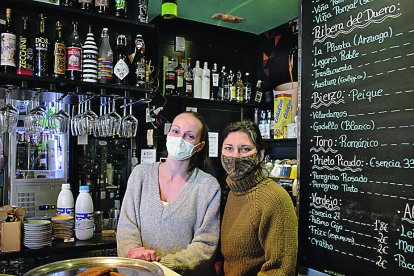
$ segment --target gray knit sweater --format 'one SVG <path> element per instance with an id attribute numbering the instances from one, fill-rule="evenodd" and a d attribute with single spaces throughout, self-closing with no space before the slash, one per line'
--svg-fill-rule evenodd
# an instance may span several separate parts
<path id="1" fill-rule="evenodd" d="M 122 206 L 117 231 L 117 248 L 119 257 L 125 257 L 129 249 L 139 246 L 154 250 L 161 259 L 160 263 L 179 273 L 186 275 L 209 275 L 212 270 L 212 261 L 218 245 L 220 224 L 220 215 L 219 211 L 221 190 L 218 182 L 214 177 L 196 168 L 181 192 L 174 201 L 165 206 L 161 203 L 158 179 L 159 162 L 153 164 L 143 164 L 136 167 L 129 178 L 127 189 Z"/>

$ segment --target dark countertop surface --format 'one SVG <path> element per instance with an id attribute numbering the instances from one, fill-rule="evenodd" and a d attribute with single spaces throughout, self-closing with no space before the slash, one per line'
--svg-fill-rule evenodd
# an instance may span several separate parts
<path id="1" fill-rule="evenodd" d="M 91 239 L 83 241 L 75 239 L 75 242 L 63 242 L 63 240 L 59 240 L 57 239 L 53 240 L 52 245 L 38 249 L 32 249 L 26 248 L 22 243 L 21 247 L 21 251 L 0 253 L 0 260 L 5 260 L 19 258 L 29 258 L 46 256 L 63 254 L 67 254 L 77 252 L 81 252 L 98 250 L 111 249 L 116 248 L 116 240 L 115 236 L 109 237 L 104 237 L 99 234 L 95 234 Z"/>

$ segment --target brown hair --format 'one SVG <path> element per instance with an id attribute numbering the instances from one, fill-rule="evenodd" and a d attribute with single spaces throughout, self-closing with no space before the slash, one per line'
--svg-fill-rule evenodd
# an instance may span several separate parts
<path id="1" fill-rule="evenodd" d="M 249 136 L 253 142 L 257 149 L 257 152 L 265 151 L 266 149 L 266 144 L 263 139 L 261 135 L 260 131 L 258 127 L 255 123 L 250 120 L 242 120 L 244 121 L 239 121 L 231 123 L 227 125 L 223 132 L 223 141 L 225 140 L 230 133 L 237 132 L 241 131 L 249 135 Z"/>
<path id="2" fill-rule="evenodd" d="M 209 148 L 208 135 L 209 129 L 207 125 L 203 116 L 199 113 L 191 111 L 187 111 L 180 114 L 186 113 L 191 115 L 195 118 L 201 122 L 202 126 L 200 137 L 200 142 L 205 142 L 205 144 L 203 148 L 198 152 L 194 153 L 190 160 L 189 165 L 187 172 L 189 173 L 196 167 L 204 171 L 208 171 L 211 167 L 211 161 L 209 155 Z"/>

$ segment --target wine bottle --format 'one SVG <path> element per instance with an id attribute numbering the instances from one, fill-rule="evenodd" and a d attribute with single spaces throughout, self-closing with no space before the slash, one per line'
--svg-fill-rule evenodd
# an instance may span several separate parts
<path id="1" fill-rule="evenodd" d="M 141 34 L 137 34 L 135 40 L 135 48 L 133 60 L 132 65 L 132 71 L 133 71 L 132 75 L 133 83 L 138 87 L 144 87 L 145 85 L 145 55 L 144 57 L 145 51 L 145 43 Z"/>
<path id="2" fill-rule="evenodd" d="M 11 9 L 7 7 L 6 12 L 6 24 L 4 30 L 0 33 L 1 39 L 1 49 L 0 70 L 1 72 L 11 74 L 15 74 L 16 70 L 16 35 L 12 26 Z"/>
<path id="3" fill-rule="evenodd" d="M 89 32 L 87 33 L 87 37 L 85 42 L 82 47 L 82 80 L 85 82 L 97 82 L 98 76 L 98 68 L 97 64 L 98 56 L 98 48 L 96 44 L 94 39 L 94 35 L 91 30 L 91 26 L 89 26 Z"/>
<path id="4" fill-rule="evenodd" d="M 211 83 L 210 90 L 211 88 L 210 99 L 212 100 L 216 100 L 218 99 L 219 83 L 219 74 L 218 70 L 217 63 L 214 63 L 213 66 L 211 73 Z"/>
<path id="5" fill-rule="evenodd" d="M 228 77 L 229 93 L 229 100 L 232 101 L 236 101 L 236 89 L 235 84 L 233 71 L 231 70 L 230 69 Z"/>
<path id="6" fill-rule="evenodd" d="M 65 78 L 66 74 L 66 44 L 63 37 L 63 26 L 61 22 L 57 20 L 56 25 L 56 27 L 54 43 L 53 62 L 53 72 L 52 76 L 55 78 Z"/>
<path id="7" fill-rule="evenodd" d="M 251 84 L 249 79 L 250 75 L 249 72 L 246 72 L 245 75 L 245 80 L 244 85 L 245 89 L 244 96 L 244 102 L 246 103 L 250 103 L 252 94 L 252 84 Z"/>
<path id="8" fill-rule="evenodd" d="M 72 80 L 80 80 L 82 72 L 81 70 L 82 58 L 82 44 L 81 44 L 78 32 L 78 24 L 77 20 L 72 22 L 73 29 L 70 37 L 68 42 L 67 57 L 67 77 Z"/>
<path id="9" fill-rule="evenodd" d="M 175 80 L 176 74 L 175 76 L 173 61 L 171 56 L 169 56 L 166 68 L 165 77 L 165 94 L 168 95 L 174 95 L 175 93 L 175 86 L 176 82 Z"/>
<path id="10" fill-rule="evenodd" d="M 240 69 L 237 73 L 236 81 L 235 85 L 236 93 L 236 101 L 242 103 L 244 99 L 244 85 L 242 81 L 242 75 Z"/>
<path id="11" fill-rule="evenodd" d="M 114 76 L 116 84 L 120 84 L 127 85 L 130 71 L 131 64 L 130 64 L 128 56 L 126 52 L 126 48 L 127 40 L 125 35 L 118 35 L 117 40 L 117 45 L 114 65 Z"/>
<path id="12" fill-rule="evenodd" d="M 80 9 L 86 11 L 91 11 L 92 9 L 92 4 L 93 0 L 79 0 Z"/>
<path id="13" fill-rule="evenodd" d="M 33 76 L 34 66 L 34 43 L 33 38 L 30 32 L 28 17 L 22 17 L 21 25 L 21 29 L 20 33 L 18 37 L 17 50 L 17 63 L 16 74 L 21 75 Z"/>
<path id="14" fill-rule="evenodd" d="M 46 18 L 43 14 L 40 14 L 39 29 L 39 33 L 35 37 L 35 53 L 34 72 L 35 76 L 40 77 L 47 77 L 49 74 L 49 38 L 45 32 Z"/>
<path id="15" fill-rule="evenodd" d="M 204 71 L 200 68 L 200 64 L 198 60 L 197 59 L 195 68 L 193 70 L 194 91 L 194 98 L 202 98 L 202 71 Z"/>
<path id="16" fill-rule="evenodd" d="M 113 58 L 113 52 L 109 41 L 108 28 L 103 28 L 101 36 L 102 38 L 101 44 L 99 48 L 98 55 L 98 81 L 101 83 L 111 83 L 112 81 Z"/>
<path id="17" fill-rule="evenodd" d="M 206 62 L 204 62 L 204 66 L 202 72 L 202 98 L 205 99 L 209 99 L 210 95 L 210 71 L 208 68 L 208 63 Z"/>
<path id="18" fill-rule="evenodd" d="M 60 0 L 60 5 L 65 7 L 76 8 L 78 7 L 78 1 L 76 0 Z"/>
<path id="19" fill-rule="evenodd" d="M 228 82 L 227 75 L 225 70 L 225 66 L 223 66 L 219 77 L 219 92 L 217 98 L 219 100 L 227 100 L 226 94 L 226 90 L 228 87 Z"/>
<path id="20" fill-rule="evenodd" d="M 120 17 L 127 17 L 127 0 L 115 0 L 115 16 Z"/>
<path id="21" fill-rule="evenodd" d="M 95 10 L 100 14 L 109 14 L 109 0 L 95 0 Z"/>
<path id="22" fill-rule="evenodd" d="M 182 96 L 184 96 L 184 69 L 182 65 L 182 57 L 180 56 L 178 56 L 178 60 L 177 65 L 174 70 L 175 74 L 175 84 L 176 82 L 175 89 L 175 95 Z"/>
<path id="23" fill-rule="evenodd" d="M 193 97 L 193 71 L 191 65 L 191 58 L 187 58 L 187 69 L 184 76 L 185 78 L 185 95 L 189 97 Z"/>

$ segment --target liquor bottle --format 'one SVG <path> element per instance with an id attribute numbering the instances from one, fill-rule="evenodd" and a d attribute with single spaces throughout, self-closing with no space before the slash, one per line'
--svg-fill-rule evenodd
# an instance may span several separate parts
<path id="1" fill-rule="evenodd" d="M 40 77 L 45 77 L 49 76 L 49 38 L 45 32 L 46 18 L 43 14 L 40 14 L 39 29 L 39 33 L 35 37 L 35 53 L 34 72 L 35 76 Z"/>
<path id="2" fill-rule="evenodd" d="M 267 110 L 267 121 L 266 119 L 268 126 L 269 124 L 268 128 L 269 130 L 269 139 L 274 137 L 274 122 L 272 114 L 273 113 L 271 109 Z"/>
<path id="3" fill-rule="evenodd" d="M 225 95 L 226 89 L 227 87 L 228 89 L 228 80 L 227 75 L 225 70 L 225 66 L 222 66 L 222 69 L 219 78 L 219 90 L 217 98 L 219 100 L 227 100 L 226 93 Z"/>
<path id="4" fill-rule="evenodd" d="M 100 14 L 109 14 L 109 0 L 95 0 L 95 10 Z"/>
<path id="5" fill-rule="evenodd" d="M 262 97 L 262 81 L 260 80 L 258 80 L 256 85 L 255 96 L 255 102 L 259 104 L 261 103 Z"/>
<path id="6" fill-rule="evenodd" d="M 79 5 L 81 10 L 87 11 L 91 11 L 92 10 L 93 0 L 79 0 Z"/>
<path id="7" fill-rule="evenodd" d="M 106 187 L 104 177 L 105 176 L 101 175 L 99 184 L 100 190 L 100 197 L 101 203 L 102 205 L 102 200 L 105 200 L 106 198 Z"/>
<path id="8" fill-rule="evenodd" d="M 98 55 L 98 81 L 101 83 L 111 83 L 112 81 L 113 58 L 113 52 L 109 41 L 108 28 L 103 28 L 101 36 L 102 38 L 101 44 L 99 48 Z"/>
<path id="9" fill-rule="evenodd" d="M 30 32 L 29 25 L 28 17 L 22 17 L 21 30 L 18 38 L 17 49 L 17 63 L 16 74 L 21 75 L 33 76 L 34 66 L 34 43 L 33 38 Z"/>
<path id="10" fill-rule="evenodd" d="M 250 76 L 249 72 L 246 72 L 245 74 L 244 91 L 244 102 L 246 103 L 250 103 L 252 94 L 252 86 L 250 82 L 249 77 Z"/>
<path id="11" fill-rule="evenodd" d="M 56 25 L 56 29 L 54 42 L 53 63 L 53 72 L 52 76 L 55 78 L 64 78 L 66 75 L 66 44 L 63 37 L 63 26 L 61 22 L 57 20 Z"/>
<path id="12" fill-rule="evenodd" d="M 115 0 L 115 16 L 120 17 L 127 17 L 127 0 Z"/>
<path id="13" fill-rule="evenodd" d="M 65 7 L 76 8 L 78 7 L 78 0 L 60 0 L 60 5 Z"/>
<path id="14" fill-rule="evenodd" d="M 258 127 L 259 125 L 259 108 L 254 108 L 254 114 L 253 121 Z"/>
<path id="15" fill-rule="evenodd" d="M 27 170 L 28 168 L 28 145 L 25 139 L 24 138 L 24 134 L 22 133 L 17 133 L 18 135 L 17 147 L 16 152 L 16 169 L 23 170 Z"/>
<path id="16" fill-rule="evenodd" d="M 132 79 L 133 79 L 132 83 L 133 83 L 138 87 L 144 87 L 145 85 L 145 68 L 146 66 L 144 53 L 145 55 L 145 43 L 141 34 L 137 34 L 135 40 L 135 48 L 133 60 L 132 65 Z"/>
<path id="17" fill-rule="evenodd" d="M 187 58 L 187 70 L 186 70 L 184 75 L 185 81 L 185 95 L 189 97 L 193 97 L 193 71 L 191 65 L 191 58 Z"/>
<path id="18" fill-rule="evenodd" d="M 98 48 L 96 44 L 94 39 L 94 35 L 91 30 L 91 26 L 89 26 L 89 32 L 87 33 L 87 37 L 85 42 L 82 47 L 82 80 L 85 82 L 97 82 L 98 76 L 98 69 L 97 65 L 98 55 Z"/>
<path id="19" fill-rule="evenodd" d="M 77 20 L 72 22 L 73 29 L 70 37 L 68 42 L 67 57 L 67 77 L 72 80 L 80 80 L 82 73 L 81 67 L 82 61 L 82 44 L 81 44 L 78 32 L 78 24 Z"/>
<path id="20" fill-rule="evenodd" d="M 48 166 L 47 168 L 47 143 L 46 143 L 44 134 L 43 133 L 40 137 L 40 139 L 37 145 L 38 157 L 38 162 L 37 169 L 42 170 L 47 170 Z"/>
<path id="21" fill-rule="evenodd" d="M 193 80 L 194 84 L 193 88 L 194 94 L 194 98 L 202 98 L 202 71 L 204 71 L 200 68 L 200 64 L 198 60 L 197 59 L 195 68 L 193 70 Z"/>
<path id="22" fill-rule="evenodd" d="M 126 48 L 127 40 L 125 35 L 118 35 L 117 40 L 117 45 L 114 64 L 115 64 L 114 69 L 114 76 L 116 84 L 120 84 L 127 85 L 128 83 L 129 76 L 130 70 L 131 65 L 127 54 L 126 52 Z"/>
<path id="23" fill-rule="evenodd" d="M 11 9 L 7 7 L 6 12 L 6 23 L 5 28 L 1 32 L 0 37 L 1 35 L 1 49 L 0 70 L 1 72 L 11 74 L 15 74 L 16 70 L 16 35 L 13 29 L 12 24 L 11 13 Z"/>
<path id="24" fill-rule="evenodd" d="M 235 84 L 234 75 L 231 69 L 229 72 L 228 78 L 229 92 L 229 100 L 232 101 L 236 101 L 236 93 Z"/>
<path id="25" fill-rule="evenodd" d="M 121 206 L 121 175 L 122 174 L 118 173 L 117 178 L 117 187 L 115 192 L 114 201 L 114 208 L 118 210 L 120 210 Z"/>
<path id="26" fill-rule="evenodd" d="M 174 70 L 175 72 L 175 78 L 176 82 L 175 89 L 175 95 L 182 96 L 184 96 L 185 92 L 184 87 L 184 69 L 182 65 L 182 57 L 180 56 L 178 56 L 178 60 L 177 65 Z"/>
<path id="27" fill-rule="evenodd" d="M 173 61 L 171 56 L 170 56 L 167 63 L 165 75 L 165 94 L 168 95 L 174 95 L 175 93 L 175 86 L 176 82 L 175 80 L 176 74 L 175 76 Z"/>
<path id="28" fill-rule="evenodd" d="M 243 102 L 244 98 L 244 85 L 242 81 L 242 75 L 240 69 L 237 73 L 236 81 L 235 85 L 236 91 L 236 101 L 239 102 Z"/>
<path id="29" fill-rule="evenodd" d="M 211 72 L 211 84 L 210 89 L 211 87 L 210 99 L 212 100 L 216 100 L 218 99 L 219 85 L 219 74 L 218 70 L 217 63 L 214 63 Z"/>
<path id="30" fill-rule="evenodd" d="M 28 151 L 29 149 L 29 170 L 32 170 L 37 169 L 38 163 L 38 155 L 37 138 L 35 135 L 31 135 L 29 138 Z"/>
<path id="31" fill-rule="evenodd" d="M 202 72 L 202 98 L 205 99 L 209 99 L 210 97 L 210 80 L 211 76 L 210 75 L 210 71 L 208 68 L 208 63 L 206 62 L 204 62 L 204 64 Z"/>

